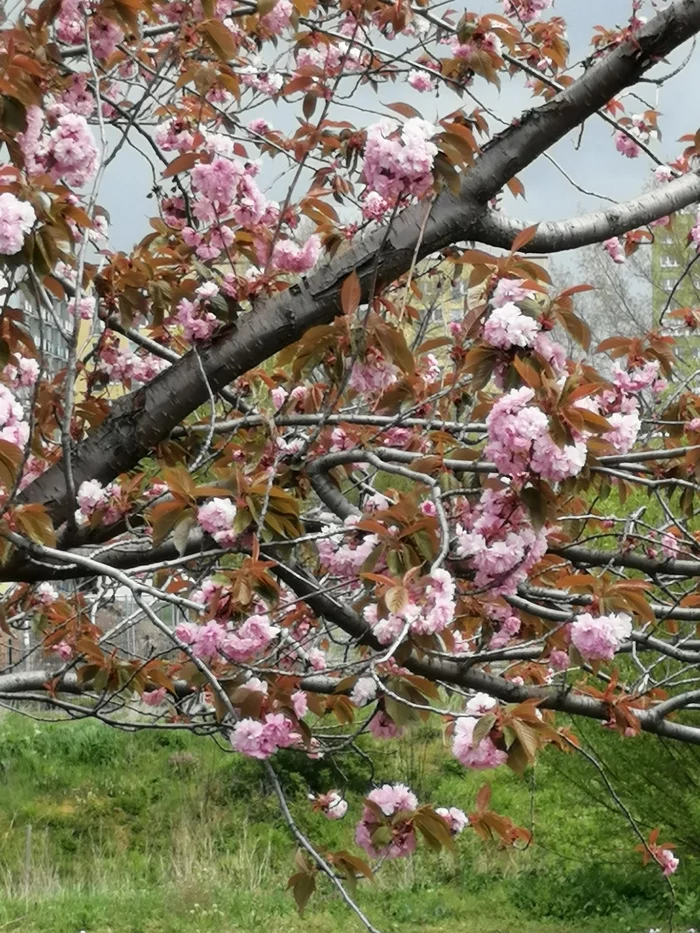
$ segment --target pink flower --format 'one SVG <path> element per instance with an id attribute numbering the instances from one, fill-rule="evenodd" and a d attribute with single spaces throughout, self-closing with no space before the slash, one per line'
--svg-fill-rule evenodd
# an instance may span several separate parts
<path id="1" fill-rule="evenodd" d="M 667 877 L 676 872 L 679 864 L 679 858 L 675 856 L 671 850 L 667 849 L 663 849 L 654 853 L 654 856 L 659 865 L 663 868 L 663 874 Z"/>
<path id="2" fill-rule="evenodd" d="M 473 743 L 473 734 L 479 719 L 472 717 L 462 717 L 457 720 L 454 731 L 452 748 L 455 756 L 464 766 L 477 770 L 482 770 L 500 766 L 506 762 L 508 758 L 507 752 L 497 748 L 490 736 L 483 737 L 475 747 Z"/>
<path id="3" fill-rule="evenodd" d="M 623 640 L 630 637 L 632 630 L 631 618 L 625 613 L 605 615 L 595 618 L 589 612 L 577 616 L 571 627 L 571 642 L 586 660 L 611 660 L 619 648 Z"/>
<path id="4" fill-rule="evenodd" d="M 150 690 L 143 693 L 141 697 L 142 701 L 147 705 L 151 707 L 156 707 L 161 705 L 166 696 L 167 692 L 165 688 L 161 687 L 156 689 Z"/>
<path id="5" fill-rule="evenodd" d="M 77 500 L 80 510 L 84 515 L 88 516 L 101 506 L 105 504 L 108 498 L 108 493 L 98 480 L 91 480 L 82 482 L 78 490 Z"/>
<path id="6" fill-rule="evenodd" d="M 616 148 L 618 152 L 631 159 L 636 158 L 641 154 L 641 147 L 628 134 L 621 131 L 617 131 L 614 136 Z"/>
<path id="7" fill-rule="evenodd" d="M 290 18 L 294 8 L 291 0 L 277 0 L 272 10 L 261 18 L 261 22 L 269 31 L 275 35 L 279 35 L 290 23 Z"/>
<path id="8" fill-rule="evenodd" d="M 328 802 L 323 809 L 326 816 L 329 820 L 334 821 L 341 819 L 345 816 L 348 808 L 348 804 L 346 800 L 341 797 L 336 791 L 331 791 L 327 796 Z"/>
<path id="9" fill-rule="evenodd" d="M 385 358 L 381 352 L 370 346 L 367 350 L 364 361 L 355 361 L 350 375 L 349 384 L 358 394 L 380 394 L 397 380 L 397 368 Z"/>
<path id="10" fill-rule="evenodd" d="M 526 23 L 538 18 L 542 12 L 552 6 L 554 0 L 504 0 L 504 11 L 506 15 L 513 16 L 521 20 Z"/>
<path id="11" fill-rule="evenodd" d="M 291 698 L 292 706 L 296 715 L 300 720 L 308 711 L 308 703 L 307 694 L 303 691 L 297 691 L 292 694 Z"/>
<path id="12" fill-rule="evenodd" d="M 371 677 L 361 677 L 356 682 L 350 694 L 350 701 L 358 708 L 362 707 L 373 701 L 376 697 L 377 691 L 377 686 L 375 680 Z"/>
<path id="13" fill-rule="evenodd" d="M 272 129 L 269 123 L 263 118 L 256 118 L 248 123 L 248 130 L 253 133 L 260 135 L 267 135 Z"/>
<path id="14" fill-rule="evenodd" d="M 437 131 L 434 126 L 419 118 L 411 118 L 401 126 L 394 120 L 384 119 L 368 128 L 365 149 L 364 177 L 369 191 L 374 191 L 391 204 L 401 197 L 422 197 L 432 185 L 432 169 L 437 147 L 430 141 Z"/>
<path id="15" fill-rule="evenodd" d="M 368 727 L 369 732 L 377 739 L 389 739 L 398 738 L 403 735 L 403 729 L 396 724 L 394 720 L 390 717 L 385 712 L 380 710 L 372 718 Z"/>
<path id="16" fill-rule="evenodd" d="M 67 661 L 73 656 L 73 648 L 64 639 L 52 648 L 53 653 L 57 654 L 62 661 Z"/>
<path id="17" fill-rule="evenodd" d="M 635 443 L 641 426 L 641 420 L 638 412 L 636 409 L 626 413 L 616 412 L 606 417 L 611 426 L 611 430 L 602 435 L 603 439 L 611 444 L 618 453 L 627 453 Z"/>
<path id="18" fill-rule="evenodd" d="M 48 582 L 42 582 L 36 589 L 34 594 L 40 605 L 47 607 L 53 604 L 59 597 L 58 591 Z"/>
<path id="19" fill-rule="evenodd" d="M 315 265 L 319 257 L 321 242 L 319 237 L 313 234 L 301 248 L 291 240 L 278 240 L 274 246 L 271 258 L 271 265 L 277 271 L 286 273 L 303 274 L 311 270 Z"/>
<path id="20" fill-rule="evenodd" d="M 33 206 L 25 201 L 21 201 L 9 192 L 3 192 L 0 196 L 0 255 L 14 255 L 22 249 L 25 237 L 31 230 L 36 220 L 36 215 Z"/>
<path id="21" fill-rule="evenodd" d="M 516 303 L 532 298 L 536 293 L 531 289 L 524 287 L 524 280 L 520 279 L 500 278 L 491 297 L 491 304 L 493 308 L 499 308 L 511 303 Z"/>
<path id="22" fill-rule="evenodd" d="M 523 347 L 531 347 L 541 328 L 537 321 L 526 315 L 513 303 L 507 303 L 495 309 L 484 324 L 483 331 L 483 338 L 493 346 L 502 349 L 509 349 L 514 346 Z"/>
<path id="23" fill-rule="evenodd" d="M 202 530 L 209 534 L 230 530 L 237 513 L 236 506 L 229 498 L 215 498 L 210 500 L 198 509 L 197 520 Z"/>
<path id="24" fill-rule="evenodd" d="M 389 202 L 375 191 L 369 191 L 366 195 L 363 202 L 362 212 L 365 219 L 378 221 L 382 219 L 388 210 L 390 206 Z"/>
<path id="25" fill-rule="evenodd" d="M 567 652 L 554 649 L 549 656 L 549 662 L 552 668 L 556 671 L 564 671 L 568 669 L 570 665 L 569 656 Z"/>
<path id="26" fill-rule="evenodd" d="M 673 169 L 667 165 L 659 165 L 654 171 L 655 179 L 659 182 L 670 182 L 675 176 Z"/>
<path id="27" fill-rule="evenodd" d="M 252 719 L 244 719 L 235 726 L 231 734 L 231 744 L 234 749 L 249 757 L 260 759 L 267 759 L 280 748 L 287 748 L 299 741 L 300 736 L 294 732 L 292 723 L 282 714 L 276 714 L 268 713 L 263 723 Z"/>
<path id="28" fill-rule="evenodd" d="M 408 856 L 415 850 L 416 844 L 415 832 L 412 822 L 405 820 L 395 822 L 390 818 L 400 812 L 405 811 L 409 813 L 417 808 L 418 802 L 414 794 L 404 785 L 391 785 L 385 784 L 381 788 L 377 788 L 368 795 L 367 801 L 377 805 L 385 819 L 381 823 L 372 809 L 365 807 L 356 828 L 355 841 L 372 857 L 385 857 L 390 859 Z M 372 835 L 381 826 L 388 826 L 392 840 L 385 846 L 375 846 Z"/>
<path id="29" fill-rule="evenodd" d="M 407 80 L 408 84 L 415 90 L 422 93 L 423 92 L 433 91 L 435 87 L 435 82 L 433 77 L 423 70 L 416 69 L 412 69 L 409 74 Z"/>
<path id="30" fill-rule="evenodd" d="M 622 369 L 619 364 L 615 364 L 613 379 L 614 384 L 625 392 L 632 393 L 636 393 L 651 386 L 658 378 L 660 365 L 657 359 L 646 363 L 628 372 Z"/>
<path id="31" fill-rule="evenodd" d="M 267 615 L 256 614 L 250 616 L 237 630 L 227 634 L 221 645 L 222 653 L 231 660 L 239 663 L 246 662 L 267 651 L 274 640 L 278 637 L 280 630 L 277 626 L 272 625 Z"/>
<path id="32" fill-rule="evenodd" d="M 626 262 L 626 257 L 624 249 L 618 237 L 613 237 L 603 242 L 603 247 L 613 261 L 618 264 L 622 264 Z"/>
<path id="33" fill-rule="evenodd" d="M 454 807 L 449 808 L 439 807 L 435 812 L 443 818 L 447 824 L 450 833 L 453 837 L 459 835 L 469 823 L 469 819 L 461 809 Z"/>

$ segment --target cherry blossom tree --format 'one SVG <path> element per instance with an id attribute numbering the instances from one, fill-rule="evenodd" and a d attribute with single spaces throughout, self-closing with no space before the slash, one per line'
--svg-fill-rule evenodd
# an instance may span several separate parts
<path id="1" fill-rule="evenodd" d="M 348 826 L 348 850 L 323 852 L 298 829 L 275 771 L 275 755 L 290 747 L 310 757 L 357 753 L 361 734 L 396 740 L 421 719 L 442 724 L 450 753 L 468 770 L 508 767 L 521 774 L 547 744 L 574 751 L 578 741 L 558 714 L 592 719 L 630 739 L 641 732 L 700 744 L 698 638 L 700 396 L 695 376 L 674 381 L 675 335 L 687 342 L 700 322 L 697 309 L 675 309 L 651 331 L 590 344 L 590 331 L 575 304 L 586 283 L 555 290 L 540 256 L 593 245 L 612 264 L 648 247 L 669 217 L 700 200 L 694 121 L 668 162 L 657 156 L 662 107 L 646 101 L 682 86 L 700 28 L 700 0 L 632 1 L 626 23 L 595 30 L 585 61 L 571 60 L 565 24 L 550 0 L 493 0 L 486 12 L 445 11 L 428 0 L 44 0 L 15 14 L 2 28 L 0 252 L 3 256 L 0 407 L 0 445 L 3 666 L 0 701 L 45 704 L 67 718 L 95 717 L 115 727 L 186 729 L 217 736 L 238 753 L 260 760 L 300 849 L 290 884 L 302 908 L 322 875 L 372 931 L 351 892 L 383 859 L 410 856 L 418 844 L 451 848 L 463 830 L 522 846 L 529 833 L 490 809 L 486 784 L 467 815 L 447 801 L 422 801 L 400 783 L 370 787 L 361 812 L 353 814 L 341 788 L 330 788 L 309 805 Z M 605 125 L 611 176 L 625 173 L 628 159 L 648 160 L 654 185 L 635 198 L 561 221 L 510 216 L 526 190 L 519 174 L 543 160 L 569 177 L 551 153 L 560 140 L 577 140 L 594 120 Z M 150 230 L 128 253 L 111 248 L 104 175 L 129 147 L 153 172 L 153 196 L 141 206 Z M 679 865 L 671 845 L 640 833 L 641 854 L 668 877 Z M 494 91 L 505 81 L 532 98 L 528 109 L 501 117 Z M 449 284 L 462 285 L 456 314 Z"/>

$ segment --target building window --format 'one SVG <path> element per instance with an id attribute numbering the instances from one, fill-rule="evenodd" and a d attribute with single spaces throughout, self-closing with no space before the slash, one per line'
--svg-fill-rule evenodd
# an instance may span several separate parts
<path id="1" fill-rule="evenodd" d="M 663 235 L 662 239 L 662 243 L 666 245 L 671 245 L 675 242 L 672 233 L 667 232 Z"/>
<path id="2" fill-rule="evenodd" d="M 676 279 L 670 278 L 664 278 L 661 283 L 661 286 L 664 291 L 669 292 L 672 290 L 676 282 Z"/>
<path id="3" fill-rule="evenodd" d="M 665 255 L 661 257 L 660 264 L 662 268 L 676 268 L 680 266 L 679 261 L 674 257 L 669 255 Z"/>

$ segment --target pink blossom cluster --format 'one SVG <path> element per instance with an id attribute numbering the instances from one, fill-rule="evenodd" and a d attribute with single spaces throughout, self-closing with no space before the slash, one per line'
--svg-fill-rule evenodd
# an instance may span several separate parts
<path id="1" fill-rule="evenodd" d="M 535 531 L 524 508 L 512 491 L 486 488 L 474 508 L 463 516 L 464 525 L 457 524 L 458 556 L 467 557 L 475 573 L 474 584 L 477 588 L 487 588 L 492 595 L 513 593 L 526 578 L 530 570 L 545 555 L 547 548 L 547 536 L 544 529 Z"/>
<path id="2" fill-rule="evenodd" d="M 47 113 L 51 116 L 56 118 L 67 112 L 89 117 L 94 113 L 96 104 L 94 94 L 87 86 L 87 75 L 83 74 L 71 75 L 70 81 L 62 92 L 56 95 L 56 103 L 47 107 Z"/>
<path id="3" fill-rule="evenodd" d="M 116 51 L 117 47 L 124 37 L 124 32 L 115 22 L 103 16 L 95 16 L 90 24 L 89 31 L 89 36 L 92 52 L 97 59 L 106 60 Z"/>
<path id="4" fill-rule="evenodd" d="M 102 345 L 98 365 L 98 369 L 108 375 L 113 382 L 128 384 L 132 382 L 148 383 L 157 375 L 170 365 L 166 360 L 146 352 L 131 352 L 127 347 L 120 345 L 116 335 L 112 340 L 107 339 Z"/>
<path id="5" fill-rule="evenodd" d="M 489 648 L 493 650 L 501 648 L 507 645 L 511 640 L 515 636 L 519 633 L 521 626 L 521 621 L 519 617 L 513 613 L 512 609 L 506 605 L 502 606 L 493 604 L 487 607 L 488 615 L 491 620 L 498 622 L 498 629 L 489 642 Z"/>
<path id="6" fill-rule="evenodd" d="M 675 856 L 672 850 L 666 848 L 658 850 L 654 853 L 654 857 L 658 864 L 662 867 L 664 876 L 667 877 L 675 873 L 679 865 L 679 858 Z"/>
<path id="7" fill-rule="evenodd" d="M 294 274 L 305 274 L 313 268 L 318 260 L 321 248 L 320 236 L 314 234 L 308 238 L 304 245 L 300 246 L 290 239 L 277 240 L 273 248 L 270 263 L 273 271 Z"/>
<path id="8" fill-rule="evenodd" d="M 624 248 L 618 237 L 613 237 L 603 242 L 603 247 L 615 264 L 624 264 L 626 260 L 626 256 Z"/>
<path id="9" fill-rule="evenodd" d="M 10 192 L 3 192 L 0 196 L 0 255 L 14 255 L 22 249 L 26 235 L 30 232 L 36 220 L 36 214 L 32 205 L 25 201 L 20 200 Z"/>
<path id="10" fill-rule="evenodd" d="M 390 205 L 403 198 L 425 196 L 432 184 L 432 169 L 437 147 L 430 139 L 438 132 L 435 126 L 419 118 L 411 118 L 401 126 L 394 120 L 384 119 L 368 128 L 363 172 L 368 192 L 376 192 Z"/>
<path id="11" fill-rule="evenodd" d="M 435 78 L 425 70 L 413 68 L 409 73 L 407 79 L 407 83 L 415 90 L 421 93 L 435 90 Z"/>
<path id="12" fill-rule="evenodd" d="M 397 724 L 384 710 L 377 710 L 371 719 L 368 728 L 373 737 L 379 740 L 384 740 L 401 738 L 405 730 Z"/>
<path id="13" fill-rule="evenodd" d="M 302 74 L 310 74 L 325 78 L 332 77 L 338 74 L 341 70 L 345 72 L 356 72 L 362 70 L 367 57 L 358 46 L 343 42 L 337 43 L 321 43 L 299 49 L 296 54 L 295 65 L 295 71 Z"/>
<path id="14" fill-rule="evenodd" d="M 238 226 L 251 230 L 262 230 L 275 224 L 279 217 L 279 208 L 274 202 L 268 201 L 259 189 L 255 181 L 259 168 L 255 163 L 244 163 L 232 157 L 232 141 L 221 134 L 207 133 L 206 146 L 212 155 L 211 161 L 198 163 L 191 171 L 192 184 L 196 197 L 191 211 L 201 227 L 183 226 L 182 233 L 185 243 L 196 251 L 198 258 L 206 260 L 215 259 L 233 244 L 235 235 L 232 226 Z M 295 254 L 297 264 L 309 262 L 317 243 L 311 238 L 301 257 Z M 168 145 L 178 145 L 178 141 L 172 138 L 169 130 L 162 134 Z"/>
<path id="15" fill-rule="evenodd" d="M 204 532 L 211 535 L 217 543 L 223 546 L 230 546 L 233 542 L 233 535 L 232 526 L 238 510 L 230 498 L 214 498 L 199 507 L 197 514 L 197 522 Z"/>
<path id="16" fill-rule="evenodd" d="M 502 474 L 514 477 L 533 472 L 548 480 L 556 482 L 578 474 L 584 467 L 587 453 L 584 440 L 577 440 L 574 444 L 559 446 L 551 438 L 548 419 L 543 411 L 530 403 L 536 394 L 530 387 L 512 390 L 497 401 L 487 419 L 488 441 L 485 450 L 486 456 L 493 460 L 497 468 Z"/>
<path id="17" fill-rule="evenodd" d="M 356 827 L 355 842 L 374 858 L 382 857 L 390 859 L 409 856 L 415 851 L 416 845 L 415 829 L 410 819 L 403 819 L 395 823 L 391 818 L 396 814 L 402 812 L 409 814 L 417 809 L 418 803 L 416 796 L 403 784 L 385 785 L 370 792 L 366 799 L 379 809 L 381 816 L 368 806 L 364 806 L 361 818 Z M 385 846 L 375 846 L 372 836 L 381 826 L 387 826 L 391 833 L 391 841 Z"/>
<path id="18" fill-rule="evenodd" d="M 208 282 L 198 287 L 195 293 L 194 300 L 184 298 L 179 302 L 175 319 L 182 327 L 185 338 L 192 343 L 209 339 L 213 334 L 219 323 L 217 317 L 208 309 L 210 301 L 219 293 L 219 289 L 214 283 Z"/>
<path id="19" fill-rule="evenodd" d="M 639 404 L 635 396 L 622 388 L 621 382 L 634 380 L 634 376 L 628 373 L 626 377 L 622 375 L 616 375 L 613 389 L 607 389 L 594 398 L 583 399 L 576 404 L 603 415 L 611 426 L 611 430 L 601 435 L 602 439 L 611 444 L 617 453 L 626 453 L 631 449 L 637 438 L 641 425 L 641 419 L 639 413 Z M 651 384 L 654 392 L 666 386 L 663 380 L 655 379 Z M 652 376 L 653 370 L 643 367 L 643 373 L 640 378 L 645 381 Z"/>
<path id="20" fill-rule="evenodd" d="M 222 653 L 233 662 L 247 662 L 268 651 L 272 643 L 280 634 L 279 627 L 272 625 L 267 615 L 252 615 L 236 630 L 230 632 L 223 641 L 221 647 Z M 300 717 L 306 712 L 306 696 L 302 693 L 294 703 L 295 710 Z M 301 697 L 305 703 L 302 711 Z"/>
<path id="21" fill-rule="evenodd" d="M 507 761 L 508 756 L 506 752 L 497 747 L 490 735 L 484 736 L 475 745 L 474 740 L 474 732 L 481 716 L 492 710 L 497 705 L 496 701 L 484 694 L 478 694 L 467 703 L 466 712 L 472 714 L 458 718 L 455 724 L 452 745 L 452 749 L 455 756 L 464 766 L 477 770 L 483 770 L 499 766 Z"/>
<path id="22" fill-rule="evenodd" d="M 35 597 L 40 605 L 44 607 L 47 607 L 53 604 L 59 597 L 58 591 L 49 582 L 45 582 L 37 586 L 34 592 Z"/>
<path id="23" fill-rule="evenodd" d="M 117 483 L 111 483 L 104 487 L 97 479 L 82 482 L 77 493 L 77 501 L 79 508 L 76 514 L 76 519 L 83 521 L 90 518 L 97 512 L 102 512 L 102 519 L 105 524 L 111 524 L 119 519 L 124 513 L 126 504 L 121 501 L 121 490 Z"/>
<path id="24" fill-rule="evenodd" d="M 447 808 L 441 807 L 436 809 L 436 813 L 444 819 L 447 824 L 450 834 L 454 837 L 460 834 L 466 827 L 469 823 L 469 819 L 465 813 L 461 809 L 454 807 Z"/>
<path id="25" fill-rule="evenodd" d="M 490 303 L 493 308 L 500 308 L 508 304 L 517 303 L 531 299 L 535 296 L 536 292 L 532 289 L 527 287 L 524 280 L 511 278 L 500 278 L 497 283 L 491 296 Z"/>
<path id="26" fill-rule="evenodd" d="M 494 347 L 507 350 L 516 347 L 528 348 L 532 347 L 541 329 L 539 322 L 531 317 L 524 314 L 516 304 L 509 302 L 494 309 L 486 321 L 483 328 L 483 338 Z"/>
<path id="27" fill-rule="evenodd" d="M 396 382 L 398 371 L 395 365 L 388 360 L 379 349 L 369 346 L 366 351 L 364 360 L 358 360 L 354 361 L 350 375 L 349 384 L 356 392 L 362 395 L 376 395 L 380 394 Z"/>
<path id="28" fill-rule="evenodd" d="M 346 533 L 333 534 L 319 539 L 317 543 L 319 558 L 322 564 L 333 574 L 344 579 L 355 580 L 359 571 L 379 543 L 377 536 L 360 532 L 356 532 L 351 536 Z M 350 516 L 344 520 L 345 529 L 352 529 L 360 519 L 355 516 Z M 335 526 L 324 526 L 323 532 L 327 533 L 335 531 Z"/>
<path id="29" fill-rule="evenodd" d="M 24 412 L 20 404 L 6 385 L 0 383 L 0 439 L 23 448 L 29 440 L 29 427 L 24 418 Z"/>
<path id="30" fill-rule="evenodd" d="M 331 791 L 326 794 L 319 797 L 322 811 L 327 818 L 332 821 L 336 821 L 341 819 L 346 815 L 348 808 L 348 802 L 336 791 Z"/>
<path id="31" fill-rule="evenodd" d="M 151 690 L 144 691 L 141 697 L 142 702 L 146 705 L 153 708 L 161 706 L 166 697 L 167 693 L 166 688 L 162 687 Z"/>
<path id="32" fill-rule="evenodd" d="M 613 379 L 614 384 L 620 388 L 623 392 L 632 393 L 636 393 L 653 386 L 659 381 L 660 364 L 656 359 L 645 363 L 629 371 L 624 370 L 617 364 L 615 365 Z"/>
<path id="33" fill-rule="evenodd" d="M 554 0 L 504 0 L 504 11 L 507 16 L 513 16 L 525 23 L 527 23 L 539 18 L 544 11 L 552 7 Z"/>
<path id="34" fill-rule="evenodd" d="M 16 390 L 21 387 L 28 388 L 32 387 L 36 382 L 39 376 L 40 368 L 38 361 L 36 359 L 16 355 L 17 365 L 8 363 L 3 370 L 3 377 L 11 388 Z"/>
<path id="35" fill-rule="evenodd" d="M 226 625 L 216 620 L 211 620 L 202 625 L 184 622 L 177 626 L 175 633 L 182 643 L 189 646 L 194 656 L 204 660 L 211 660 L 221 654 L 230 660 L 239 663 L 246 662 L 267 651 L 272 643 L 279 634 L 279 628 L 272 625 L 267 615 L 252 615 L 236 629 L 230 624 Z"/>
<path id="36" fill-rule="evenodd" d="M 624 613 L 612 614 L 595 617 L 588 613 L 584 613 L 577 616 L 571 626 L 571 642 L 585 660 L 611 660 L 624 640 L 630 637 L 632 630 L 631 617 Z"/>
<path id="37" fill-rule="evenodd" d="M 616 132 L 614 138 L 617 151 L 629 158 L 637 158 L 642 150 L 637 140 L 642 143 L 648 144 L 652 138 L 658 135 L 656 130 L 646 122 L 642 116 L 634 114 L 631 118 L 631 125 L 626 128 L 626 132 L 619 130 Z"/>
<path id="38" fill-rule="evenodd" d="M 25 132 L 16 136 L 22 150 L 27 171 L 31 175 L 48 174 L 55 180 L 61 180 L 71 186 L 82 187 L 94 177 L 98 164 L 98 151 L 85 117 L 76 113 L 65 113 L 56 119 L 54 128 L 45 133 L 44 115 L 39 107 L 32 105 L 27 110 L 27 124 Z"/>
<path id="39" fill-rule="evenodd" d="M 239 74 L 240 80 L 243 85 L 257 91 L 267 97 L 274 97 L 281 89 L 284 83 L 284 78 L 280 73 L 266 71 L 263 65 L 259 67 L 251 64 L 245 66 Z"/>
<path id="40" fill-rule="evenodd" d="M 350 694 L 350 699 L 354 706 L 360 708 L 367 705 L 375 699 L 377 694 L 377 684 L 373 677 L 360 677 L 355 684 Z"/>
<path id="41" fill-rule="evenodd" d="M 380 617 L 377 604 L 367 605 L 363 611 L 365 620 L 371 625 L 375 635 L 381 644 L 389 644 L 398 638 L 406 627 L 414 634 L 431 635 L 440 633 L 453 621 L 456 607 L 454 580 L 448 571 L 439 567 L 416 583 L 407 586 L 408 598 L 406 606 L 398 612 L 389 612 L 386 617 Z"/>
<path id="42" fill-rule="evenodd" d="M 290 19 L 294 9 L 291 0 L 277 0 L 272 10 L 261 18 L 261 23 L 274 35 L 278 35 L 286 28 L 290 25 Z"/>
<path id="43" fill-rule="evenodd" d="M 155 142 L 164 151 L 185 151 L 191 148 L 194 142 L 195 134 L 192 129 L 190 122 L 182 117 L 176 116 L 165 121 L 156 128 L 154 135 Z"/>
<path id="44" fill-rule="evenodd" d="M 230 738 L 233 749 L 249 757 L 259 759 L 267 759 L 281 748 L 287 748 L 296 744 L 300 741 L 300 735 L 294 731 L 294 724 L 281 713 L 268 713 L 262 722 L 251 718 L 243 719 L 233 728 Z"/>

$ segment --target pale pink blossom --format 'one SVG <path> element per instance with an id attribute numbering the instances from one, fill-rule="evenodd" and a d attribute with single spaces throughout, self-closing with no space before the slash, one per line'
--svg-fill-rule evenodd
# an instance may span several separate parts
<path id="1" fill-rule="evenodd" d="M 320 236 L 313 234 L 302 247 L 290 240 L 278 240 L 274 246 L 270 262 L 273 269 L 280 272 L 296 274 L 303 274 L 311 270 L 319 259 L 321 245 Z"/>
<path id="2" fill-rule="evenodd" d="M 532 346 L 541 328 L 538 322 L 525 314 L 513 303 L 507 303 L 494 310 L 486 321 L 483 328 L 483 338 L 494 347 L 508 350 L 515 346 L 524 348 Z"/>
<path id="3" fill-rule="evenodd" d="M 393 119 L 384 119 L 368 128 L 365 148 L 364 177 L 369 191 L 374 191 L 391 204 L 404 197 L 422 197 L 431 188 L 433 161 L 437 153 L 437 146 L 430 140 L 437 132 L 436 126 L 416 117 L 408 120 L 401 126 Z"/>
<path id="4" fill-rule="evenodd" d="M 377 685 L 373 677 L 361 677 L 356 682 L 350 694 L 350 700 L 357 708 L 362 707 L 373 701 L 376 697 L 377 693 Z"/>
<path id="5" fill-rule="evenodd" d="M 151 707 L 156 707 L 162 704 L 167 694 L 167 690 L 163 687 L 162 687 L 144 692 L 141 697 L 142 701 L 147 705 Z"/>
<path id="6" fill-rule="evenodd" d="M 202 530 L 209 534 L 230 530 L 232 524 L 235 518 L 237 511 L 235 504 L 229 498 L 213 498 L 198 509 L 197 520 Z"/>
<path id="7" fill-rule="evenodd" d="M 475 747 L 473 740 L 473 734 L 479 719 L 472 717 L 461 717 L 455 724 L 452 749 L 455 756 L 464 766 L 477 770 L 482 770 L 500 766 L 506 762 L 508 757 L 507 753 L 497 747 L 488 735 L 481 739 Z"/>
<path id="8" fill-rule="evenodd" d="M 491 297 L 490 301 L 493 308 L 499 308 L 512 303 L 518 303 L 533 298 L 536 292 L 530 288 L 526 287 L 522 279 L 501 278 L 499 279 Z"/>
<path id="9" fill-rule="evenodd" d="M 409 73 L 407 80 L 408 84 L 415 90 L 419 92 L 426 92 L 433 91 L 435 87 L 435 79 L 425 71 L 417 69 L 412 69 Z"/>
<path id="10" fill-rule="evenodd" d="M 27 202 L 19 200 L 15 195 L 9 192 L 3 192 L 0 196 L 0 255 L 14 255 L 22 249 L 25 237 L 31 230 L 36 220 L 36 216 L 33 206 Z"/>
<path id="11" fill-rule="evenodd" d="M 418 806 L 417 797 L 403 784 L 391 785 L 386 784 L 374 790 L 367 796 L 367 801 L 378 806 L 386 822 L 380 824 L 374 811 L 368 807 L 364 807 L 362 816 L 356 827 L 355 840 L 371 857 L 383 857 L 391 859 L 411 855 L 416 846 L 416 837 L 412 822 L 405 820 L 395 822 L 390 819 L 399 812 L 412 813 Z M 385 846 L 375 847 L 371 834 L 381 825 L 389 826 L 391 841 Z"/>
<path id="12" fill-rule="evenodd" d="M 618 237 L 613 237 L 603 242 L 603 247 L 613 261 L 618 264 L 622 264 L 625 263 L 626 259 L 625 251 Z"/>
<path id="13" fill-rule="evenodd" d="M 668 877 L 676 872 L 680 861 L 670 849 L 662 849 L 659 851 L 655 852 L 654 856 L 659 865 L 662 867 L 664 876 Z"/>
<path id="14" fill-rule="evenodd" d="M 632 631 L 631 618 L 624 613 L 605 615 L 594 617 L 589 613 L 583 613 L 576 617 L 571 627 L 571 640 L 574 646 L 586 660 L 611 660 L 624 640 L 630 637 Z"/>
<path id="15" fill-rule="evenodd" d="M 449 808 L 439 807 L 435 812 L 444 819 L 447 824 L 450 833 L 453 837 L 459 835 L 469 823 L 469 819 L 465 813 L 461 809 L 454 807 Z"/>

